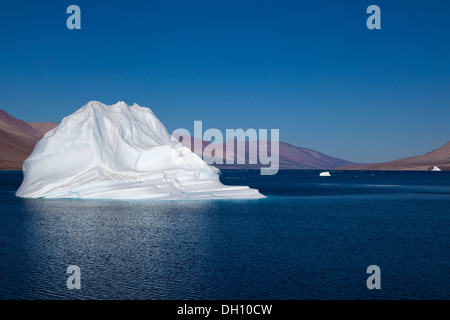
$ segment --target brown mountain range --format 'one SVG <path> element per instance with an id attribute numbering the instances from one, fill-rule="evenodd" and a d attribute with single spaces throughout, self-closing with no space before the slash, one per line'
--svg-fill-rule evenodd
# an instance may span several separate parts
<path id="1" fill-rule="evenodd" d="M 429 170 L 435 166 L 443 170 L 450 170 L 450 141 L 443 146 L 423 155 L 401 159 L 389 162 L 370 164 L 358 164 L 326 155 L 310 149 L 298 147 L 284 142 L 279 142 L 279 169 L 328 169 L 351 170 Z M 36 123 L 19 120 L 0 109 L 0 170 L 21 170 L 23 162 L 31 153 L 36 143 L 43 137 L 45 133 L 59 124 L 50 122 Z M 249 142 L 245 142 L 246 151 L 244 164 L 238 164 L 237 144 L 235 142 L 234 153 L 230 157 L 234 160 L 234 164 L 219 164 L 215 166 L 221 169 L 258 169 L 262 167 L 261 163 L 253 164 L 248 163 Z M 190 146 L 193 151 L 195 138 L 187 136 L 181 139 L 177 137 L 185 146 Z M 218 147 L 222 148 L 225 160 L 226 154 L 226 144 L 231 142 L 226 142 Z M 211 142 L 201 141 L 202 152 Z M 269 142 L 267 151 L 271 152 Z"/>
<path id="2" fill-rule="evenodd" d="M 35 145 L 44 135 L 47 131 L 57 126 L 57 124 L 48 122 L 42 123 L 35 123 L 23 121 L 15 118 L 4 111 L 0 109 L 0 170 L 18 170 L 22 169 L 22 163 L 31 153 Z"/>
<path id="3" fill-rule="evenodd" d="M 298 147 L 284 142 L 279 142 L 279 149 L 278 153 L 279 159 L 279 169 L 283 170 L 290 169 L 332 169 L 340 166 L 355 165 L 355 163 L 330 156 L 310 149 Z M 269 165 L 262 165 L 259 161 L 259 156 L 256 164 L 249 164 L 249 152 L 250 148 L 248 140 L 244 143 L 245 154 L 239 154 L 237 148 L 237 139 L 234 143 L 234 152 L 229 157 L 226 152 L 228 143 L 234 142 L 231 140 L 215 146 L 220 150 L 221 148 L 223 154 L 222 159 L 223 164 L 212 164 L 219 169 L 258 169 L 262 167 L 269 167 Z M 173 134 L 184 146 L 189 148 L 195 153 L 194 146 L 196 140 L 202 147 L 202 152 L 212 142 L 202 141 L 192 137 Z M 270 141 L 267 144 L 268 153 L 271 155 L 271 146 Z M 226 164 L 226 159 L 232 159 L 233 164 Z M 238 159 L 245 163 L 238 163 Z"/>
<path id="4" fill-rule="evenodd" d="M 415 156 L 396 160 L 388 162 L 372 164 L 346 166 L 337 169 L 346 170 L 421 170 L 419 171 L 430 170 L 435 166 L 444 171 L 450 171 L 450 141 L 442 146 L 423 155 Z"/>

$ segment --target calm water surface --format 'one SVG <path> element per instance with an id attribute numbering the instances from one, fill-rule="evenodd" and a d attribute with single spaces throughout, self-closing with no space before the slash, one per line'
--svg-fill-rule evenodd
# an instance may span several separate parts
<path id="1" fill-rule="evenodd" d="M 226 184 L 248 185 L 258 189 L 269 198 L 255 200 L 180 201 L 105 201 L 19 199 L 14 194 L 22 180 L 22 172 L 0 171 L 0 299 L 450 299 L 450 172 L 331 172 L 332 177 L 319 177 L 319 171 L 285 171 L 273 176 L 260 176 L 258 171 L 226 171 L 220 179 Z M 381 267 L 381 290 L 368 290 L 366 286 L 366 268 L 374 264 Z M 81 290 L 68 290 L 66 269 L 70 264 L 81 267 Z"/>

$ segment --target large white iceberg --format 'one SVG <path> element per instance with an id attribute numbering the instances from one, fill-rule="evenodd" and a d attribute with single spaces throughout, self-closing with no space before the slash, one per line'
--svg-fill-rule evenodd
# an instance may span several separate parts
<path id="1" fill-rule="evenodd" d="M 170 135 L 151 110 L 135 104 L 129 107 L 124 101 L 110 106 L 96 101 L 92 101 L 63 120 L 57 127 L 47 133 L 37 144 L 33 152 L 23 164 L 24 181 L 15 195 L 26 198 L 65 198 L 98 199 L 235 199 L 264 198 L 257 190 L 244 186 L 226 186 L 220 183 L 219 178 L 220 171 L 209 165 Z"/>

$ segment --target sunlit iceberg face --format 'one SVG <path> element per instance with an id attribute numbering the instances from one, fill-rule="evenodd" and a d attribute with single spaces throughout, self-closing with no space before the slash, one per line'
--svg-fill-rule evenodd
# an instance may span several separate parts
<path id="1" fill-rule="evenodd" d="M 223 186 L 219 180 L 219 171 L 215 168 L 207 165 L 202 159 L 180 144 L 177 140 L 170 136 L 163 125 L 150 110 L 137 105 L 129 106 L 123 102 L 109 106 L 93 101 L 64 119 L 60 125 L 50 131 L 39 141 L 30 157 L 24 163 L 24 180 L 16 195 L 21 197 L 36 198 L 97 198 L 120 199 L 175 199 L 260 198 L 264 197 L 256 190 L 247 187 Z"/>

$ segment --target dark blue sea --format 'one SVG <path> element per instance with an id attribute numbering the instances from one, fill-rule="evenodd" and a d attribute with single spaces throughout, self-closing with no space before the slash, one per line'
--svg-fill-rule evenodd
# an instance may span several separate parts
<path id="1" fill-rule="evenodd" d="M 22 180 L 22 171 L 0 171 L 0 299 L 450 299 L 450 172 L 405 172 L 331 171 L 331 177 L 319 177 L 319 171 L 282 171 L 274 176 L 261 176 L 258 171 L 224 171 L 220 179 L 226 184 L 247 185 L 259 189 L 268 198 L 255 200 L 179 201 L 104 201 L 21 199 L 14 195 Z M 78 265 L 81 271 L 81 289 L 68 290 L 66 269 L 70 265 Z M 381 289 L 369 290 L 366 285 L 369 265 L 379 265 Z"/>

